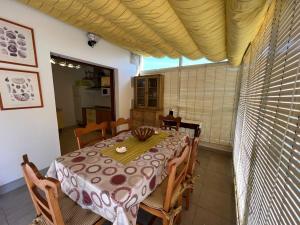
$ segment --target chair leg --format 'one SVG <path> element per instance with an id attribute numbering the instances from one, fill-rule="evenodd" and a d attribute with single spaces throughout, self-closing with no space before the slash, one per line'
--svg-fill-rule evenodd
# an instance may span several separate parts
<path id="1" fill-rule="evenodd" d="M 169 221 L 167 220 L 168 219 L 164 217 L 162 220 L 163 220 L 163 225 L 169 225 Z"/>
<path id="2" fill-rule="evenodd" d="M 187 195 L 185 196 L 186 202 L 186 208 L 188 211 L 190 204 L 190 190 L 189 189 L 185 191 L 187 192 L 185 194 Z"/>
<path id="3" fill-rule="evenodd" d="M 156 216 L 152 216 L 151 220 L 149 221 L 148 225 L 153 225 L 157 217 Z"/>
<path id="4" fill-rule="evenodd" d="M 183 198 L 182 194 L 181 194 L 178 199 L 178 206 L 182 206 L 183 204 L 182 205 L 183 199 Z M 177 221 L 176 219 L 177 224 L 180 224 L 181 222 L 181 211 L 177 216 Z"/>
<path id="5" fill-rule="evenodd" d="M 103 225 L 106 220 L 103 218 L 102 218 L 93 225 Z"/>

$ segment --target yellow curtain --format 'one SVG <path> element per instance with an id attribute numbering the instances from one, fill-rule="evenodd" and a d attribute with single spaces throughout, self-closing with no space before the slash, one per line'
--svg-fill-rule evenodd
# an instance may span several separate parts
<path id="1" fill-rule="evenodd" d="M 262 23 L 271 0 L 186 0 L 184 1 L 178 0 L 62 0 L 18 0 L 24 3 L 42 11 L 62 21 L 87 31 L 95 33 L 113 43 L 138 54 L 149 56 L 159 57 L 166 56 L 174 58 L 184 56 L 193 59 L 205 57 L 213 61 L 220 61 L 228 58 L 229 62 L 235 65 L 239 65 L 246 49 L 257 33 Z"/>
<path id="2" fill-rule="evenodd" d="M 264 20 L 266 13 L 271 1 L 263 0 L 227 0 L 226 5 L 226 26 L 227 30 L 226 34 L 227 42 L 227 57 L 230 63 L 234 65 L 239 65 L 246 50 L 249 44 L 255 37 L 258 31 Z"/>

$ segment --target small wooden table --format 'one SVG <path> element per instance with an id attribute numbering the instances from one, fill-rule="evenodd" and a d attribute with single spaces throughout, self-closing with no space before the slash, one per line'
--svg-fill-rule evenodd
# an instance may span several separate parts
<path id="1" fill-rule="evenodd" d="M 194 130 L 194 138 L 197 137 L 199 137 L 201 133 L 201 129 L 199 124 L 186 122 L 182 121 L 180 124 L 180 127 Z M 176 126 L 176 122 L 170 121 L 165 121 L 165 123 L 172 126 Z"/>
<path id="2" fill-rule="evenodd" d="M 194 131 L 194 138 L 197 137 L 199 137 L 201 133 L 201 129 L 199 124 L 192 123 L 186 122 L 181 122 L 180 125 L 180 127 L 189 129 L 193 129 Z"/>

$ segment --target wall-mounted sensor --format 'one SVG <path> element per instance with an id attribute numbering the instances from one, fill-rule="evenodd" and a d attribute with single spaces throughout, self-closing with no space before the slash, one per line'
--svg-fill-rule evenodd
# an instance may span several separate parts
<path id="1" fill-rule="evenodd" d="M 92 33 L 87 33 L 88 41 L 88 45 L 93 48 L 94 46 L 98 41 L 99 37 L 96 35 Z"/>

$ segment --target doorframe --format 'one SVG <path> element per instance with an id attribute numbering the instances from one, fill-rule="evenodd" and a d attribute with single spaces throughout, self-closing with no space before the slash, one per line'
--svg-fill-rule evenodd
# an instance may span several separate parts
<path id="1" fill-rule="evenodd" d="M 116 113 L 115 96 L 115 69 L 111 69 L 110 82 L 111 88 L 110 86 L 111 96 L 111 113 L 112 121 L 115 121 L 116 119 Z"/>
<path id="2" fill-rule="evenodd" d="M 115 87 L 116 83 L 115 81 L 115 77 L 118 73 L 118 69 L 116 68 L 105 65 L 100 64 L 77 58 L 61 54 L 53 52 L 50 52 L 50 58 L 51 60 L 51 56 L 58 57 L 71 61 L 83 64 L 90 66 L 101 67 L 107 69 L 111 71 L 110 79 L 111 87 L 110 86 L 111 92 L 111 116 L 113 121 L 116 120 L 116 98 L 115 100 L 116 95 L 115 91 L 116 91 Z M 53 74 L 52 67 L 51 65 L 52 77 L 53 79 Z M 55 89 L 53 84 L 53 89 L 55 94 Z M 49 59 L 50 65 L 51 63 Z"/>

